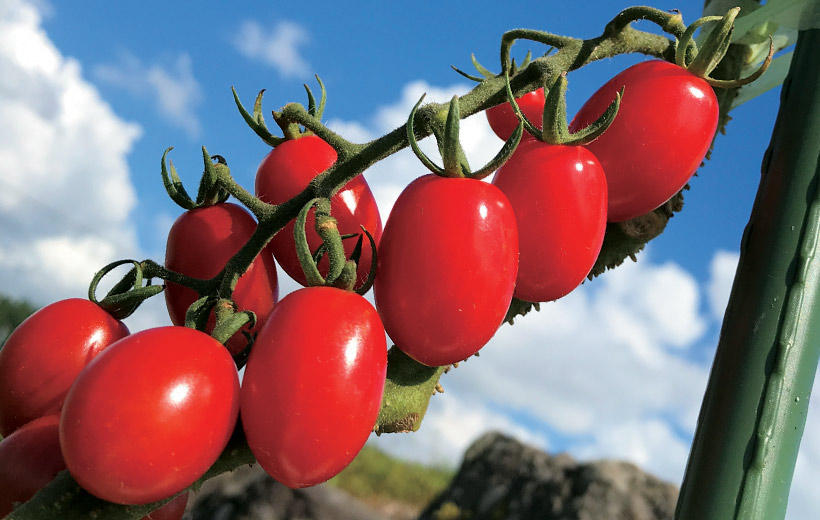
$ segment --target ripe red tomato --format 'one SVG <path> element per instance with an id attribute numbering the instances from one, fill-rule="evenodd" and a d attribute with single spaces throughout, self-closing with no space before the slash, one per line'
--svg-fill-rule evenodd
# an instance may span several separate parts
<path id="1" fill-rule="evenodd" d="M 498 137 L 505 141 L 508 140 L 519 123 L 519 120 L 514 111 L 510 103 L 504 103 L 486 110 L 486 115 L 489 123 L 492 129 Z M 541 128 L 545 101 L 545 96 L 543 87 L 515 99 L 522 112 L 536 127 Z M 526 138 L 531 135 L 525 131 L 522 137 Z"/>
<path id="2" fill-rule="evenodd" d="M 235 426 L 239 401 L 239 382 L 235 366 L 227 350 L 207 334 L 184 327 L 160 327 L 139 332 L 120 340 L 95 359 L 78 377 L 66 398 L 60 421 L 60 442 L 67 467 L 78 483 L 89 492 L 102 499 L 121 504 L 145 504 L 166 498 L 188 487 L 211 466 L 225 446 Z"/>
<path id="3" fill-rule="evenodd" d="M 0 353 L 0 433 L 6 436 L 25 423 L 42 416 L 59 412 L 66 394 L 78 374 L 92 359 L 113 342 L 129 334 L 127 327 L 93 302 L 83 299 L 68 299 L 53 303 L 37 311 L 17 327 L 8 338 Z"/>
<path id="4" fill-rule="evenodd" d="M 222 270 L 226 263 L 248 240 L 256 229 L 256 223 L 249 213 L 238 205 L 230 203 L 222 203 L 185 212 L 175 222 L 171 228 L 167 242 L 165 265 L 170 269 L 193 277 L 206 279 L 215 276 Z M 244 327 L 244 331 L 255 331 L 259 329 L 278 299 L 278 288 L 275 262 L 267 250 L 263 250 L 239 280 L 232 297 L 241 310 L 250 310 L 256 313 L 258 322 L 255 328 Z M 166 303 L 172 323 L 176 325 L 184 325 L 187 308 L 200 297 L 191 289 L 169 282 L 165 291 Z M 248 342 L 240 331 L 227 342 L 228 349 L 235 354 L 243 350 Z M 212 330 L 215 321 L 212 315 L 207 330 Z"/>
<path id="5" fill-rule="evenodd" d="M 13 508 L 15 502 L 26 502 L 41 488 L 50 482 L 65 466 L 60 449 L 58 427 L 59 415 L 49 415 L 37 419 L 22 426 L 0 442 L 0 517 L 5 517 Z"/>
<path id="6" fill-rule="evenodd" d="M 386 341 L 378 314 L 369 302 L 355 293 L 329 287 L 310 287 L 288 294 L 277 306 L 257 338 L 246 367 L 241 392 L 241 418 L 249 446 L 262 467 L 277 480 L 292 488 L 312 486 L 331 478 L 347 466 L 360 450 L 374 427 L 380 406 L 386 373 Z"/>
<path id="7" fill-rule="evenodd" d="M 570 130 L 575 131 L 589 124 L 601 115 L 620 89 L 625 88 L 619 111 L 611 126 L 597 139 L 587 146 L 599 160 L 607 176 L 608 190 L 608 219 L 612 222 L 624 221 L 647 213 L 662 205 L 683 187 L 701 163 L 715 134 L 718 117 L 718 105 L 712 87 L 701 78 L 672 63 L 654 60 L 640 63 L 629 68 L 614 77 L 597 91 L 578 112 L 570 125 Z"/>
<path id="8" fill-rule="evenodd" d="M 255 183 L 256 195 L 265 202 L 276 204 L 285 202 L 305 189 L 313 178 L 328 168 L 336 161 L 337 155 L 333 148 L 317 136 L 306 136 L 284 142 L 272 150 L 262 161 L 257 171 Z M 377 205 L 368 184 L 362 176 L 358 176 L 341 188 L 331 199 L 331 213 L 338 223 L 338 229 L 341 234 L 361 233 L 360 225 L 364 226 L 372 235 L 378 245 L 382 230 L 382 225 Z M 294 222 L 291 221 L 273 237 L 269 245 L 276 259 L 288 275 L 302 285 L 308 285 L 295 252 L 294 231 Z M 357 287 L 367 279 L 372 260 L 371 249 L 365 237 L 357 273 Z M 313 209 L 306 220 L 307 239 L 312 252 L 323 243 L 314 229 L 315 222 Z M 344 240 L 345 252 L 349 258 L 355 246 L 356 238 Z M 326 256 L 319 264 L 319 269 L 324 277 L 328 270 L 328 261 Z"/>
<path id="9" fill-rule="evenodd" d="M 583 147 L 549 145 L 533 139 L 520 144 L 515 153 L 496 174 L 493 182 L 508 198 L 515 213 L 518 225 L 520 254 L 518 274 L 514 296 L 523 300 L 533 302 L 551 301 L 566 295 L 581 283 L 594 264 L 602 245 L 606 226 L 607 190 L 604 172 L 594 155 Z"/>
<path id="10" fill-rule="evenodd" d="M 475 179 L 439 177 L 425 174 L 408 185 L 397 200 L 389 216 L 379 251 L 378 270 L 374 288 L 376 304 L 387 332 L 399 348 L 419 362 L 431 366 L 440 366 L 467 359 L 488 342 L 502 322 L 512 298 L 518 263 L 518 234 L 514 212 L 505 195 L 495 186 Z"/>

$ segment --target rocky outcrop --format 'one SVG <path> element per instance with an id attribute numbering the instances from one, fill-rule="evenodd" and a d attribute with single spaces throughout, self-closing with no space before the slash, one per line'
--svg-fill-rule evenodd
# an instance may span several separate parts
<path id="1" fill-rule="evenodd" d="M 552 456 L 499 433 L 489 433 L 477 440 L 467 451 L 457 474 L 449 487 L 424 510 L 419 520 L 523 520 L 528 519 L 551 520 L 645 520 L 672 519 L 678 492 L 674 486 L 645 473 L 630 463 L 606 460 L 581 464 L 565 454 Z"/>
<path id="2" fill-rule="evenodd" d="M 257 466 L 241 468 L 208 481 L 196 496 L 182 520 L 386 520 L 386 517 L 375 511 L 338 489 L 328 486 L 318 486 L 311 488 L 292 490 L 272 479 Z"/>

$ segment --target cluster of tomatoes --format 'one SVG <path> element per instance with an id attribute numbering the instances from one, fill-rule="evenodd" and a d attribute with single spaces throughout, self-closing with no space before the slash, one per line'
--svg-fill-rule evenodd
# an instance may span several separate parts
<path id="1" fill-rule="evenodd" d="M 194 290 L 169 282 L 164 293 L 173 325 L 130 334 L 124 325 L 87 300 L 65 300 L 43 308 L 13 332 L 0 354 L 0 431 L 6 437 L 0 444 L 0 515 L 7 514 L 13 503 L 26 500 L 65 466 L 82 487 L 102 499 L 123 504 L 144 504 L 170 497 L 186 489 L 214 463 L 240 420 L 251 451 L 267 473 L 290 487 L 305 487 L 325 481 L 343 469 L 359 452 L 376 423 L 386 376 L 386 332 L 405 353 L 422 364 L 441 367 L 470 357 L 489 341 L 501 323 L 513 296 L 528 301 L 552 301 L 572 291 L 588 274 L 600 250 L 607 222 L 635 218 L 661 205 L 683 187 L 706 153 L 717 125 L 717 104 L 710 85 L 681 67 L 659 60 L 634 65 L 608 82 L 582 107 L 569 129 L 582 129 L 602 113 L 619 91 L 624 88 L 619 114 L 606 132 L 587 146 L 552 145 L 527 135 L 491 183 L 464 177 L 422 176 L 407 186 L 396 202 L 383 230 L 373 195 L 362 176 L 352 180 L 331 198 L 332 213 L 343 237 L 368 230 L 378 246 L 378 259 L 359 247 L 357 284 L 361 285 L 376 260 L 375 307 L 357 293 L 333 287 L 305 287 L 279 300 L 274 258 L 290 276 L 304 285 L 308 284 L 295 251 L 293 221 L 276 234 L 239 280 L 232 297 L 239 309 L 254 311 L 258 320 L 222 345 L 206 333 L 183 326 L 187 308 L 199 297 Z M 223 202 L 187 210 L 174 224 L 167 239 L 166 268 L 205 280 L 216 275 L 256 230 L 256 220 L 240 206 Z M 335 149 L 315 135 L 304 135 L 276 146 L 258 168 L 255 189 L 260 200 L 275 204 L 287 201 L 336 161 Z M 507 103 L 486 112 L 493 131 L 506 140 L 519 121 Z M 544 92 L 540 89 L 517 100 L 524 114 L 539 121 L 544 108 Z M 255 337 L 241 386 L 233 357 L 246 348 L 248 334 Z M 307 233 L 311 251 L 323 245 L 315 232 Z M 354 240 L 345 240 L 345 253 L 354 255 Z M 317 265 L 326 274 L 326 258 Z"/>

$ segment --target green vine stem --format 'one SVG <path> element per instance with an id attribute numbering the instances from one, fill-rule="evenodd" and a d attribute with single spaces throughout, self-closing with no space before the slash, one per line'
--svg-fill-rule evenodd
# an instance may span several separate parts
<path id="1" fill-rule="evenodd" d="M 330 197 L 344 185 L 372 165 L 408 146 L 407 127 L 403 125 L 383 136 L 363 144 L 350 142 L 321 123 L 314 101 L 311 111 L 296 103 L 287 104 L 274 117 L 280 125 L 299 125 L 328 142 L 337 152 L 337 162 L 313 180 L 306 189 L 288 201 L 277 205 L 265 204 L 254 197 L 235 181 L 227 168 L 215 166 L 208 174 L 221 188 L 247 206 L 257 218 L 258 226 L 251 238 L 214 278 L 207 280 L 195 279 L 169 270 L 149 260 L 140 263 L 145 278 L 156 277 L 192 288 L 202 295 L 229 300 L 238 279 L 273 236 L 298 214 L 311 199 Z M 609 23 L 601 36 L 584 40 L 537 31 L 515 30 L 503 34 L 501 48 L 502 74 L 484 79 L 469 92 L 457 99 L 461 119 L 507 101 L 504 71 L 511 72 L 510 48 L 517 39 L 529 39 L 556 48 L 557 52 L 537 58 L 517 69 L 510 79 L 510 87 L 516 97 L 536 89 L 560 75 L 595 61 L 629 53 L 638 53 L 673 61 L 676 43 L 666 37 L 634 29 L 629 25 L 632 21 L 649 20 L 674 37 L 679 37 L 685 29 L 678 14 L 650 8 L 638 7 L 624 10 Z M 395 353 L 390 356 L 382 411 L 374 428 L 375 432 L 410 431 L 417 429 L 443 370 L 424 367 Z M 9 518 L 17 520 L 39 520 L 45 518 L 77 518 L 136 519 L 160 504 L 132 507 L 103 503 L 80 490 L 67 473 L 63 473 L 31 500 L 14 511 Z M 640 250 L 648 240 L 661 232 L 672 213 L 681 207 L 679 195 L 670 202 L 644 217 L 608 227 L 604 248 L 593 272 L 597 274 L 620 263 Z M 419 139 L 443 131 L 445 123 L 439 115 L 446 112 L 447 104 L 431 103 L 419 108 L 413 119 L 415 137 Z M 200 481 L 254 461 L 242 437 L 231 442 L 215 465 Z M 281 141 L 272 137 L 261 121 L 261 95 L 257 100 L 253 115 L 246 113 L 235 94 L 235 100 L 243 116 L 260 136 L 274 144 Z M 182 194 L 178 178 L 167 178 L 166 185 Z"/>

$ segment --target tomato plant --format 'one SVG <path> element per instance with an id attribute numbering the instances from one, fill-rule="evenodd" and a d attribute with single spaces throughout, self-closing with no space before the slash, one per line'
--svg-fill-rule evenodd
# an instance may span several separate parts
<path id="1" fill-rule="evenodd" d="M 13 508 L 15 502 L 25 502 L 39 490 L 54 478 L 56 474 L 65 468 L 60 449 L 58 427 L 59 415 L 48 415 L 36 419 L 22 426 L 0 442 L 0 517 L 7 515 Z"/>
<path id="2" fill-rule="evenodd" d="M 239 384 L 236 369 L 228 352 L 214 339 L 201 332 L 183 327 L 161 327 L 143 331 L 124 338 L 95 359 L 79 376 L 67 396 L 60 420 L 60 440 L 66 464 L 72 475 L 83 488 L 102 499 L 123 504 L 142 504 L 160 500 L 183 490 L 203 474 L 219 456 L 234 428 L 238 412 Z"/>
<path id="3" fill-rule="evenodd" d="M 717 128 L 718 104 L 712 87 L 703 79 L 683 68 L 669 62 L 654 60 L 637 64 L 619 73 L 592 95 L 578 112 L 569 127 L 573 131 L 588 125 L 601 114 L 618 91 L 623 87 L 624 93 L 617 117 L 606 132 L 587 146 L 599 160 L 606 174 L 608 187 L 608 220 L 614 222 L 627 220 L 647 213 L 663 204 L 684 186 L 703 160 Z"/>
<path id="4" fill-rule="evenodd" d="M 430 366 L 440 366 L 467 359 L 488 342 L 502 322 L 512 297 L 518 265 L 518 234 L 514 213 L 505 195 L 496 186 L 474 179 L 440 177 L 426 174 L 412 182 L 400 195 L 389 216 L 379 249 L 378 274 L 374 286 L 376 305 L 387 332 L 399 348 L 415 360 Z"/>
<path id="5" fill-rule="evenodd" d="M 386 371 L 386 344 L 383 329 L 377 312 L 367 300 L 355 293 L 329 287 L 310 287 L 291 293 L 280 302 L 259 334 L 247 364 L 241 391 L 241 418 L 249 446 L 262 467 L 277 480 L 292 488 L 306 487 L 325 481 L 345 468 L 361 449 L 373 429 L 381 401 Z"/>
<path id="6" fill-rule="evenodd" d="M 335 150 L 319 137 L 309 135 L 285 141 L 275 148 L 263 159 L 257 171 L 255 182 L 255 190 L 258 197 L 268 203 L 281 204 L 305 189 L 314 177 L 328 168 L 336 161 L 337 156 Z M 377 205 L 368 184 L 362 176 L 358 176 L 343 186 L 331 199 L 331 213 L 336 220 L 341 234 L 361 234 L 361 225 L 368 230 L 378 244 L 383 229 Z M 295 252 L 294 233 L 294 223 L 290 222 L 270 240 L 269 246 L 277 260 L 287 274 L 302 285 L 308 285 Z M 357 286 L 366 280 L 372 261 L 372 254 L 365 240 L 357 270 Z M 314 229 L 315 218 L 312 210 L 306 222 L 308 243 L 314 252 L 323 242 Z M 345 251 L 348 256 L 352 253 L 356 243 L 356 239 L 347 239 L 345 243 Z M 328 261 L 326 256 L 319 264 L 320 273 L 325 277 L 328 269 Z"/>
<path id="7" fill-rule="evenodd" d="M 69 388 L 82 369 L 96 356 L 113 342 L 128 335 L 127 327 L 91 301 L 76 298 L 56 302 L 41 309 L 29 317 L 14 330 L 0 351 L 0 433 L 6 436 L 24 424 L 39 417 L 58 412 Z"/>
<path id="8" fill-rule="evenodd" d="M 496 135 L 503 140 L 508 140 L 519 123 L 519 120 L 514 111 L 510 103 L 503 103 L 485 111 L 490 126 Z M 541 127 L 542 114 L 544 109 L 545 98 L 544 89 L 540 88 L 515 99 L 525 117 L 536 123 L 536 126 Z"/>
<path id="9" fill-rule="evenodd" d="M 247 241 L 256 229 L 256 223 L 244 208 L 231 203 L 221 203 L 191 210 L 184 213 L 175 221 L 168 235 L 165 264 L 169 268 L 192 277 L 208 279 L 218 274 L 227 262 Z M 269 252 L 263 251 L 254 260 L 238 281 L 232 297 L 241 310 L 250 310 L 256 313 L 258 322 L 256 328 L 243 330 L 255 331 L 271 311 L 278 298 L 278 286 L 275 262 Z M 165 293 L 166 302 L 171 320 L 175 325 L 184 325 L 187 308 L 199 297 L 194 290 L 168 281 Z M 227 341 L 227 345 L 232 354 L 243 350 L 248 341 L 240 332 Z M 215 319 L 211 316 L 207 330 L 212 330 Z"/>
<path id="10" fill-rule="evenodd" d="M 552 301 L 567 294 L 582 282 L 594 264 L 602 244 L 606 225 L 607 191 L 604 172 L 594 155 L 582 146 L 551 145 L 532 139 L 521 144 L 508 162 L 497 172 L 493 182 L 508 197 L 518 224 L 520 256 L 514 297 L 532 302 Z"/>

